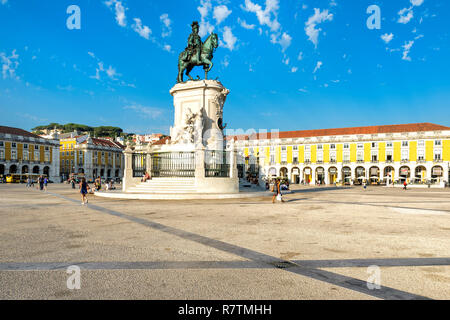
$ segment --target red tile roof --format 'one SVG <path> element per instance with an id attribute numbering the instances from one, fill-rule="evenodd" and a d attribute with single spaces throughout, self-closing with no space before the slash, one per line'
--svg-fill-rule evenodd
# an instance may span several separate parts
<path id="1" fill-rule="evenodd" d="M 277 137 L 275 132 L 274 134 L 275 139 L 312 137 L 323 136 L 350 135 L 376 134 L 383 133 L 395 133 L 414 132 L 433 131 L 450 130 L 450 127 L 429 123 L 415 123 L 411 124 L 386 125 L 374 126 L 356 127 L 344 128 L 322 129 L 291 131 L 280 131 Z M 233 136 L 235 140 L 271 139 L 272 135 L 270 131 L 265 134 L 255 134 L 249 135 L 227 136 L 227 140 L 231 139 Z"/>
<path id="2" fill-rule="evenodd" d="M 171 137 L 170 136 L 166 136 L 168 137 L 165 137 L 151 144 L 154 145 L 162 145 L 166 144 L 166 141 L 170 141 Z"/>
<path id="3" fill-rule="evenodd" d="M 18 128 L 4 126 L 0 126 L 0 133 L 15 135 L 23 136 L 26 137 L 41 138 L 41 137 L 25 130 Z"/>
<path id="4" fill-rule="evenodd" d="M 122 149 L 126 148 L 123 145 L 117 142 L 106 139 L 96 138 L 91 138 L 94 145 L 98 145 L 101 146 L 118 148 Z M 86 140 L 82 142 L 83 144 L 87 143 L 87 140 Z"/>

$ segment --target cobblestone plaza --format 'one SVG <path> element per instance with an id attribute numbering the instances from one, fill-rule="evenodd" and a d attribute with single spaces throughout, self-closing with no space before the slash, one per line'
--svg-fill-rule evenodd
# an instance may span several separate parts
<path id="1" fill-rule="evenodd" d="M 65 184 L 50 184 L 47 194 L 21 185 L 0 184 L 1 215 L 0 299 L 426 299 L 449 299 L 450 281 L 449 232 L 450 197 L 447 189 L 427 189 L 403 190 L 378 186 L 365 189 L 356 186 L 344 188 L 297 186 L 285 198 L 286 202 L 272 204 L 270 196 L 245 199 L 164 201 L 116 200 L 91 196 L 86 207 L 80 204 L 78 191 Z M 81 281 L 80 289 L 69 290 L 67 284 L 69 266 L 79 266 Z M 369 289 L 368 282 L 374 276 L 373 270 L 378 270 L 380 289 Z"/>

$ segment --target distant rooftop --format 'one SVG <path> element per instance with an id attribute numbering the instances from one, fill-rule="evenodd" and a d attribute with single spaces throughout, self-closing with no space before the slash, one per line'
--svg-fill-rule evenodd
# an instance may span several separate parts
<path id="1" fill-rule="evenodd" d="M 411 124 L 381 125 L 377 126 L 354 127 L 344 128 L 322 129 L 291 131 L 281 131 L 278 133 L 274 133 L 274 138 L 284 139 L 287 138 L 299 138 L 323 136 L 352 135 L 377 134 L 384 133 L 395 133 L 414 132 L 435 131 L 450 130 L 450 127 L 448 127 L 431 123 L 413 123 Z M 266 134 L 259 133 L 250 135 L 227 136 L 227 140 L 233 137 L 237 140 L 248 140 L 271 139 L 272 135 L 271 131 Z"/>

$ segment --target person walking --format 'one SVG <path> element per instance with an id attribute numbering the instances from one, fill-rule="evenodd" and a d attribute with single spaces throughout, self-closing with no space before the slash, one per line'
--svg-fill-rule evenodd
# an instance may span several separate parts
<path id="1" fill-rule="evenodd" d="M 75 189 L 75 179 L 73 176 L 71 180 L 72 189 Z"/>
<path id="2" fill-rule="evenodd" d="M 42 191 L 44 187 L 44 180 L 42 176 L 40 176 L 38 180 L 39 186 L 39 190 L 40 190 Z"/>
<path id="3" fill-rule="evenodd" d="M 402 188 L 405 190 L 407 190 L 407 184 L 406 179 L 403 184 L 404 187 Z"/>
<path id="4" fill-rule="evenodd" d="M 31 181 L 30 183 L 31 178 L 29 176 L 26 181 L 27 183 L 26 182 L 26 187 L 29 188 L 31 187 Z"/>
<path id="5" fill-rule="evenodd" d="M 284 200 L 282 198 L 281 189 L 280 191 L 280 186 L 281 184 L 279 179 L 276 179 L 274 185 L 273 189 L 274 195 L 273 193 L 272 203 L 275 203 L 275 200 L 281 200 L 279 201 L 284 202 Z"/>
<path id="6" fill-rule="evenodd" d="M 43 185 L 44 191 L 47 191 L 48 179 L 47 177 L 44 177 L 43 181 Z"/>
<path id="7" fill-rule="evenodd" d="M 87 197 L 88 189 L 90 189 L 89 185 L 87 183 L 85 178 L 83 177 L 81 180 L 80 185 L 79 183 L 80 192 L 82 200 L 82 205 L 89 203 Z"/>

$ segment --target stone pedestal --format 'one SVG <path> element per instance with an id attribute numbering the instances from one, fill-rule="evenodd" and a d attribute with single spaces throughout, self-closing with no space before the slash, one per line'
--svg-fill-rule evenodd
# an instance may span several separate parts
<path id="1" fill-rule="evenodd" d="M 170 91 L 174 101 L 174 124 L 170 130 L 171 140 L 173 144 L 182 143 L 187 144 L 192 143 L 196 145 L 196 149 L 199 145 L 203 145 L 207 150 L 223 150 L 223 106 L 229 91 L 219 81 L 213 80 L 199 80 L 176 84 Z"/>

